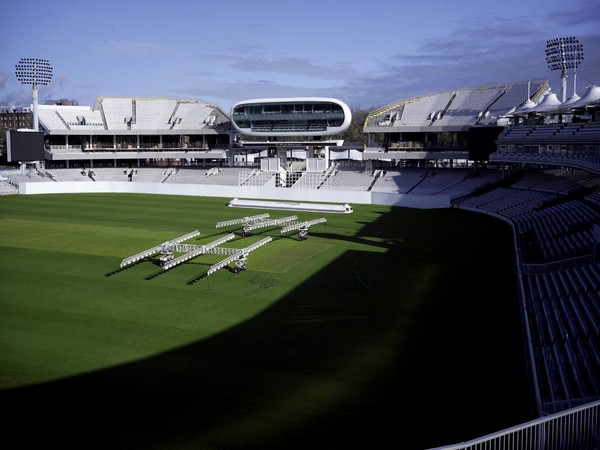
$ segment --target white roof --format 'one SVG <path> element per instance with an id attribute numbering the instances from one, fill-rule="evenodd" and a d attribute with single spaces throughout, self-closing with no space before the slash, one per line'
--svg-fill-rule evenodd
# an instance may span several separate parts
<path id="1" fill-rule="evenodd" d="M 544 112 L 556 109 L 556 108 L 562 104 L 555 93 L 550 93 L 545 95 L 541 102 L 532 110 L 538 112 Z"/>
<path id="2" fill-rule="evenodd" d="M 570 104 L 580 99 L 581 98 L 578 94 L 574 92 L 563 104 L 563 106 L 569 105 Z"/>
<path id="3" fill-rule="evenodd" d="M 597 104 L 600 100 L 600 86 L 594 85 L 590 85 L 587 89 L 584 95 L 578 100 L 568 104 L 568 109 L 573 109 L 587 106 L 589 104 Z"/>
<path id="4" fill-rule="evenodd" d="M 535 102 L 528 98 L 526 101 L 510 114 L 512 115 L 525 114 L 535 111 L 536 106 L 537 106 Z"/>
<path id="5" fill-rule="evenodd" d="M 508 115 L 519 115 L 531 113 L 560 113 L 571 112 L 577 109 L 592 106 L 596 106 L 600 105 L 600 86 L 596 85 L 592 85 L 587 88 L 586 93 L 580 98 L 575 92 L 569 99 L 563 103 L 559 101 L 555 94 L 551 93 L 546 95 L 542 101 L 537 105 L 529 99 L 524 104 Z"/>

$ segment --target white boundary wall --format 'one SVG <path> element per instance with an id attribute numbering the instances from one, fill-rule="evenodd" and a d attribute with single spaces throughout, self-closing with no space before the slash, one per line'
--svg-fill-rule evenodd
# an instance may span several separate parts
<path id="1" fill-rule="evenodd" d="M 366 191 L 346 191 L 306 189 L 290 189 L 266 187 L 210 185 L 169 183 L 98 181 L 96 182 L 65 182 L 35 182 L 19 184 L 19 193 L 24 195 L 70 193 L 127 193 L 173 195 L 236 198 L 262 199 L 296 201 L 345 203 L 354 204 L 375 204 L 406 207 L 421 209 L 446 208 L 450 207 L 450 197 L 445 195 L 418 195 L 387 193 L 374 193 Z"/>

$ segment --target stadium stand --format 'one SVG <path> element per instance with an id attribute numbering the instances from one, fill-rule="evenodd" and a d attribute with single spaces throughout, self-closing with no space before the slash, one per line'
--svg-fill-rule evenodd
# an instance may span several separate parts
<path id="1" fill-rule="evenodd" d="M 445 92 L 440 94 L 427 96 L 413 99 L 407 102 L 397 114 L 399 117 L 391 123 L 395 126 L 428 126 L 434 121 L 437 113 L 443 111 L 448 105 L 452 97 L 452 93 Z"/>
<path id="2" fill-rule="evenodd" d="M 128 130 L 128 121 L 130 125 L 134 119 L 133 108 L 134 99 L 126 98 L 106 98 L 97 100 L 96 105 L 101 110 L 106 122 L 107 129 L 114 130 Z"/>
<path id="3" fill-rule="evenodd" d="M 224 167 L 214 167 L 209 169 L 205 169 L 197 167 L 193 168 L 180 168 L 165 182 L 172 183 L 204 184 L 237 186 L 239 178 L 241 172 L 246 170 L 246 168 Z"/>
<path id="4" fill-rule="evenodd" d="M 523 288 L 522 295 L 523 306 L 527 314 L 529 335 L 539 389 L 537 393 L 542 415 L 556 412 L 598 398 L 600 394 L 600 385 L 597 375 L 600 371 L 600 309 L 598 302 L 600 295 L 600 271 L 593 254 L 594 243 L 593 228 L 600 220 L 600 210 L 588 198 L 587 190 L 592 185 L 596 196 L 600 186 L 600 176 L 576 170 L 572 171 L 543 170 L 527 174 L 507 187 L 498 187 L 488 192 L 459 200 L 454 204 L 462 208 L 487 211 L 513 224 Z"/>
<path id="5" fill-rule="evenodd" d="M 99 97 L 93 106 L 39 105 L 39 124 L 45 135 L 46 158 L 45 165 L 50 168 L 93 167 L 111 166 L 172 165 L 175 160 L 180 164 L 194 164 L 198 161 L 226 161 L 229 142 L 230 119 L 218 107 L 205 103 L 183 99 L 139 98 L 111 98 Z"/>
<path id="6" fill-rule="evenodd" d="M 11 178 L 0 176 L 0 195 L 9 195 L 18 193 L 18 184 L 13 180 Z"/>
<path id="7" fill-rule="evenodd" d="M 374 180 L 371 172 L 362 170 L 341 169 L 343 170 L 338 170 L 331 180 L 331 188 L 335 190 L 357 190 L 364 191 L 368 189 Z"/>
<path id="8" fill-rule="evenodd" d="M 503 88 L 499 87 L 492 87 L 484 89 L 478 89 L 460 90 L 455 93 L 449 106 L 442 114 L 436 123 L 439 125 L 463 125 L 464 123 L 475 124 L 482 116 L 491 104 L 503 94 Z"/>
<path id="9" fill-rule="evenodd" d="M 532 98 L 537 99 L 547 90 L 548 85 L 546 81 L 539 80 L 531 83 L 520 83 L 454 90 L 401 100 L 385 106 L 370 113 L 365 122 L 365 131 L 370 132 L 370 128 L 385 127 L 389 128 L 416 127 L 425 127 L 435 125 L 452 125 L 469 126 L 487 117 L 484 112 L 489 111 L 493 117 L 497 118 L 503 116 L 521 104 L 528 96 L 528 90 L 533 89 L 534 93 Z"/>

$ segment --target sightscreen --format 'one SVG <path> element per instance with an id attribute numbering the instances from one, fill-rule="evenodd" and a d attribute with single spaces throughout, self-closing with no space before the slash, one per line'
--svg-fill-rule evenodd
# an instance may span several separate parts
<path id="1" fill-rule="evenodd" d="M 7 154 L 7 158 L 8 162 L 25 162 L 40 161 L 45 159 L 44 142 L 44 132 L 16 131 L 8 131 L 6 136 Z"/>

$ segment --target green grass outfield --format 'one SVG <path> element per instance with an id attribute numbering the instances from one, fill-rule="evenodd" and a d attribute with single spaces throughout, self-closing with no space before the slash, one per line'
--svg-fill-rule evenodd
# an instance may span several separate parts
<path id="1" fill-rule="evenodd" d="M 0 196 L 0 404 L 10 413 L 2 428 L 25 444 L 58 444 L 62 448 L 320 448 L 379 447 L 391 440 L 397 448 L 425 448 L 469 439 L 529 420 L 529 400 L 518 306 L 511 233 L 509 226 L 488 216 L 457 210 L 417 210 L 353 204 L 354 213 L 346 215 L 227 208 L 228 199 L 147 195 L 99 194 Z M 328 222 L 311 228 L 308 241 L 298 242 L 296 232 L 282 237 L 278 228 L 260 229 L 248 238 L 239 237 L 223 245 L 240 249 L 268 235 L 275 240 L 249 254 L 248 270 L 237 275 L 223 269 L 208 277 L 201 276 L 224 255 L 203 255 L 165 272 L 149 259 L 119 271 L 121 259 L 197 229 L 202 235 L 185 243 L 205 244 L 237 228 L 215 228 L 216 222 L 267 212 L 274 218 L 296 214 L 302 221 L 325 216 Z"/>

